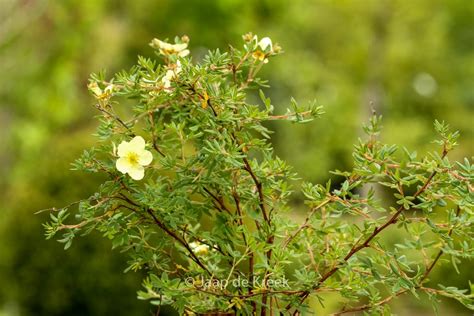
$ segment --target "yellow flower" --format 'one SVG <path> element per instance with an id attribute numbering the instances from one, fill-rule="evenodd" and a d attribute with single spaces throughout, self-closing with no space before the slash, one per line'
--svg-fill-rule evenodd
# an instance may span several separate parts
<path id="1" fill-rule="evenodd" d="M 252 53 L 252 57 L 257 60 L 262 61 L 265 63 L 268 63 L 268 59 L 266 58 L 266 54 L 259 50 L 256 50 L 256 51 Z"/>
<path id="2" fill-rule="evenodd" d="M 88 86 L 89 90 L 93 93 L 96 99 L 100 100 L 108 98 L 111 96 L 114 89 L 114 85 L 112 84 L 107 85 L 107 87 L 103 90 L 100 88 L 96 82 L 92 82 L 88 84 Z"/>
<path id="3" fill-rule="evenodd" d="M 166 92 L 170 92 L 171 82 L 171 80 L 177 76 L 181 71 L 181 64 L 179 60 L 177 63 L 178 64 L 172 65 L 170 66 L 165 75 L 162 79 L 163 87 L 164 87 Z"/>
<path id="4" fill-rule="evenodd" d="M 190 247 L 196 255 L 203 255 L 207 254 L 209 250 L 209 246 L 198 242 L 191 242 L 189 245 Z"/>
<path id="5" fill-rule="evenodd" d="M 254 45 L 256 44 L 256 46 L 254 46 L 255 51 L 252 53 L 252 57 L 257 60 L 261 61 L 264 63 L 268 63 L 268 59 L 267 58 L 268 55 L 273 52 L 273 46 L 272 41 L 269 37 L 265 37 L 263 38 L 259 41 L 257 36 L 256 35 L 253 37 Z"/>
<path id="6" fill-rule="evenodd" d="M 152 161 L 153 157 L 151 152 L 145 149 L 145 143 L 144 139 L 140 136 L 136 136 L 129 142 L 123 141 L 119 144 L 117 152 L 119 158 L 116 162 L 116 167 L 120 172 L 124 174 L 128 173 L 132 179 L 137 180 L 141 180 L 144 176 L 144 166 L 149 165 Z"/>
<path id="7" fill-rule="evenodd" d="M 177 55 L 180 57 L 184 57 L 186 56 L 191 52 L 187 49 L 188 43 L 172 44 L 165 42 L 162 41 L 158 39 L 153 39 L 151 43 L 150 44 L 153 48 L 158 49 L 161 54 L 164 55 Z"/>

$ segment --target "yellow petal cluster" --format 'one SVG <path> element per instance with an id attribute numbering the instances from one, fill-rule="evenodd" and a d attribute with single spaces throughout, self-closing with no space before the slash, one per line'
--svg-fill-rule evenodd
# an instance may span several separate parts
<path id="1" fill-rule="evenodd" d="M 119 145 L 117 149 L 117 153 L 119 157 L 116 163 L 116 167 L 120 172 L 124 174 L 128 174 L 131 178 L 135 180 L 139 180 L 143 179 L 144 175 L 144 166 L 149 165 L 152 161 L 153 157 L 151 152 L 145 149 L 145 143 L 144 139 L 140 136 L 135 136 L 130 142 L 122 141 Z"/>
<path id="2" fill-rule="evenodd" d="M 252 57 L 257 60 L 266 63 L 268 62 L 267 56 L 271 53 L 273 52 L 273 45 L 272 41 L 269 37 L 265 37 L 263 38 L 259 41 L 257 36 L 255 35 L 253 38 L 255 44 L 254 45 L 256 44 L 256 50 L 252 53 Z"/>
<path id="3" fill-rule="evenodd" d="M 112 84 L 107 85 L 103 91 L 98 85 L 97 82 L 92 82 L 88 84 L 88 88 L 92 93 L 96 99 L 101 100 L 110 98 L 114 89 L 114 85 Z"/>
<path id="4" fill-rule="evenodd" d="M 207 254 L 209 250 L 209 246 L 198 242 L 191 242 L 189 245 L 190 247 L 196 255 L 203 255 Z"/>
<path id="5" fill-rule="evenodd" d="M 183 43 L 173 44 L 165 42 L 155 38 L 150 44 L 152 47 L 159 50 L 160 54 L 165 55 L 176 55 L 180 57 L 184 57 L 188 55 L 189 55 L 190 51 L 187 49 L 188 43 Z"/>
<path id="6" fill-rule="evenodd" d="M 179 60 L 178 60 L 176 64 L 170 66 L 169 68 L 162 79 L 163 87 L 164 87 L 166 92 L 170 92 L 171 82 L 171 80 L 177 76 L 181 71 L 181 64 Z"/>

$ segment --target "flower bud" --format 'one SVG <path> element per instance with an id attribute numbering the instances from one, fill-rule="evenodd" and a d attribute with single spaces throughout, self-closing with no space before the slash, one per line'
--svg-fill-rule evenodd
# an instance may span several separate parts
<path id="1" fill-rule="evenodd" d="M 249 32 L 249 33 L 244 34 L 242 37 L 245 42 L 250 42 L 252 41 L 254 37 L 253 33 Z"/>

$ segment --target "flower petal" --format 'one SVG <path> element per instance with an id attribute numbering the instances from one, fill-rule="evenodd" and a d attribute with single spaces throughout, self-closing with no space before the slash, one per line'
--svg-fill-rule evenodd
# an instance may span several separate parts
<path id="1" fill-rule="evenodd" d="M 180 51 L 178 55 L 180 57 L 187 57 L 185 56 L 189 55 L 190 51 L 187 49 Z"/>
<path id="2" fill-rule="evenodd" d="M 167 71 L 165 75 L 162 80 L 162 81 L 164 80 L 168 80 L 168 81 L 174 78 L 175 76 L 175 72 L 172 70 L 167 70 Z"/>
<path id="3" fill-rule="evenodd" d="M 141 166 L 134 166 L 128 170 L 128 173 L 132 179 L 136 180 L 140 180 L 143 179 L 144 175 L 144 168 Z"/>
<path id="4" fill-rule="evenodd" d="M 188 44 L 186 43 L 182 43 L 180 44 L 176 44 L 172 45 L 173 49 L 179 52 L 183 51 L 187 48 Z"/>
<path id="5" fill-rule="evenodd" d="M 123 157 L 126 156 L 129 151 L 129 142 L 125 141 L 122 141 L 119 145 L 117 149 L 117 153 L 119 157 Z"/>
<path id="6" fill-rule="evenodd" d="M 175 75 L 177 75 L 182 71 L 182 67 L 180 61 L 178 60 L 174 69 Z M 188 52 L 189 54 L 189 51 Z"/>
<path id="7" fill-rule="evenodd" d="M 166 92 L 172 92 L 168 90 L 171 86 L 171 82 L 168 80 L 163 80 L 163 87 L 164 87 Z"/>
<path id="8" fill-rule="evenodd" d="M 147 166 L 148 165 L 152 162 L 153 158 L 153 156 L 151 152 L 147 150 L 143 150 L 137 154 L 139 154 L 138 161 L 138 163 L 143 166 Z"/>
<path id="9" fill-rule="evenodd" d="M 130 169 L 132 167 L 127 158 L 121 157 L 123 158 L 119 158 L 116 162 L 116 167 L 120 172 L 124 174 L 128 172 Z"/>
<path id="10" fill-rule="evenodd" d="M 172 44 L 162 41 L 157 39 L 156 43 L 157 43 L 159 48 L 162 48 L 168 50 L 172 49 Z"/>
<path id="11" fill-rule="evenodd" d="M 135 136 L 129 143 L 131 151 L 138 152 L 139 152 L 145 148 L 145 140 L 140 136 Z"/>
<path id="12" fill-rule="evenodd" d="M 262 38 L 258 44 L 262 49 L 263 50 L 265 51 L 267 47 L 271 47 L 269 48 L 272 49 L 272 42 L 270 38 L 269 37 L 265 37 L 263 38 Z"/>

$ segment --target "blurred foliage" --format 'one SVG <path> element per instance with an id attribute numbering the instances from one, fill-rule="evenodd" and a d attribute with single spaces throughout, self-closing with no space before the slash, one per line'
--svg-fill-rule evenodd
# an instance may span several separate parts
<path id="1" fill-rule="evenodd" d="M 32 214 L 37 209 L 63 204 L 86 196 L 100 179 L 87 179 L 81 174 L 69 172 L 69 164 L 92 139 L 94 109 L 86 88 L 88 74 L 106 68 L 112 73 L 133 64 L 137 54 L 152 56 L 152 49 L 142 50 L 151 38 L 187 34 L 193 39 L 190 45 L 193 57 L 199 59 L 207 47 L 222 47 L 249 31 L 272 38 L 283 46 L 286 52 L 275 64 L 267 75 L 274 85 L 266 92 L 281 110 L 287 107 L 291 95 L 302 101 L 316 97 L 327 113 L 322 119 L 305 126 L 287 126 L 275 123 L 277 153 L 309 180 L 319 182 L 326 180 L 330 169 L 350 167 L 350 150 L 361 131 L 360 127 L 373 108 L 385 117 L 384 141 L 426 152 L 432 135 L 432 121 L 436 118 L 445 120 L 461 133 L 461 147 L 453 153 L 453 160 L 473 155 L 474 67 L 473 51 L 474 35 L 474 6 L 470 0 L 398 0 L 334 1 L 330 0 L 294 1 L 273 0 L 257 1 L 232 0 L 152 1 L 138 0 L 123 2 L 100 0 L 34 1 L 0 0 L 0 121 L 1 125 L 0 154 L 0 304 L 8 315 L 122 315 L 146 315 L 149 307 L 133 298 L 140 281 L 134 275 L 121 273 L 126 258 L 110 251 L 110 244 L 93 237 L 84 238 L 65 253 L 57 243 L 44 240 L 41 224 L 45 217 Z M 472 274 L 459 276 L 446 265 L 434 272 L 433 277 L 450 277 L 463 288 Z M 415 300 L 414 306 L 401 306 L 400 312 L 408 309 L 423 310 L 426 305 Z M 454 305 L 452 314 L 460 315 L 463 311 Z"/>

